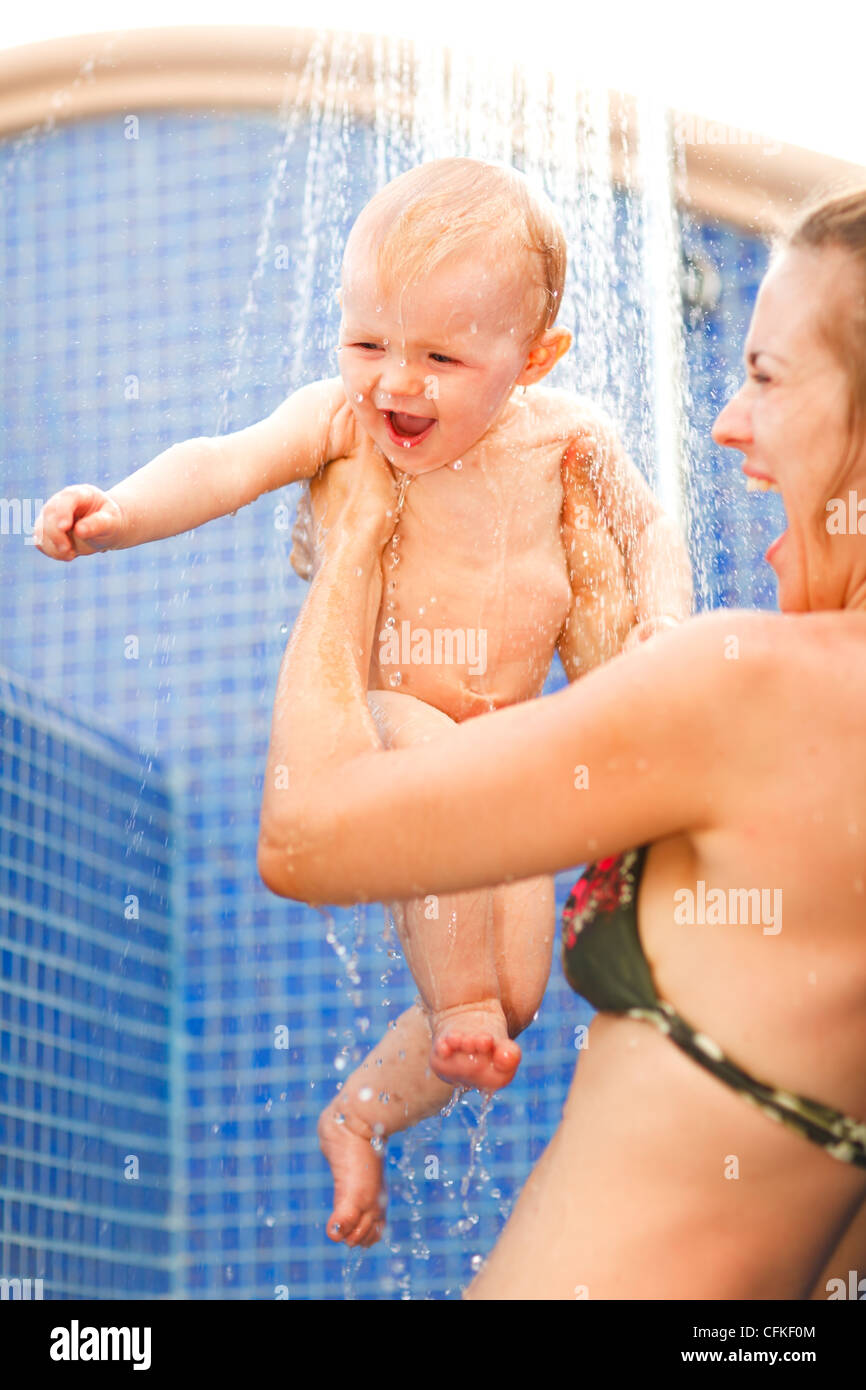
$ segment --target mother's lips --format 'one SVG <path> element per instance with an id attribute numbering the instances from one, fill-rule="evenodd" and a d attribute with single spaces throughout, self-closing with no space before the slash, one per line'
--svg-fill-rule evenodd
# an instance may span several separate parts
<path id="1" fill-rule="evenodd" d="M 745 475 L 747 491 L 773 491 L 780 493 L 781 490 L 775 480 L 768 475 L 758 473 L 748 469 L 744 466 L 741 471 Z"/>

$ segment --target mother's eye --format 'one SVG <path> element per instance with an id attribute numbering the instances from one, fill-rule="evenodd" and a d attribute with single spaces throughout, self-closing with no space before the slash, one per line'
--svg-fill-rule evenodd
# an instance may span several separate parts
<path id="1" fill-rule="evenodd" d="M 431 353 L 430 356 L 434 359 L 443 363 L 456 363 L 457 359 L 451 358 L 443 354 L 437 353 Z"/>

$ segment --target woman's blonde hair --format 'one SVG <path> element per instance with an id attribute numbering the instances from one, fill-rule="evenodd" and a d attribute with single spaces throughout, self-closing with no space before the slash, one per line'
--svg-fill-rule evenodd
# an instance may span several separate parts
<path id="1" fill-rule="evenodd" d="M 850 390 L 848 426 L 851 444 L 860 443 L 866 435 L 866 187 L 860 186 L 844 192 L 828 195 L 802 209 L 781 239 L 782 248 L 822 250 L 835 248 L 847 251 L 852 258 L 851 275 L 845 287 L 844 308 L 840 311 L 843 300 L 841 294 L 837 303 L 828 304 L 822 325 L 825 338 L 848 375 Z"/>
<path id="2" fill-rule="evenodd" d="M 382 287 L 413 284 L 451 257 L 463 252 L 494 249 L 505 257 L 523 256 L 528 271 L 524 305 L 530 342 L 554 323 L 561 305 L 566 274 L 567 246 L 563 228 L 549 199 L 520 172 L 507 164 L 464 157 L 449 157 L 426 162 L 398 176 L 378 192 L 365 207 L 354 226 L 372 230 L 377 244 L 377 271 Z M 353 241 L 351 232 L 345 251 Z"/>

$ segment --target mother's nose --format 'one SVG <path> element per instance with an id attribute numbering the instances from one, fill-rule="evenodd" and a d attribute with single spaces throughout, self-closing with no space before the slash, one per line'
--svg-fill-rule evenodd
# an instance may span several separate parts
<path id="1" fill-rule="evenodd" d="M 736 448 L 740 448 L 751 439 L 751 427 L 747 405 L 744 398 L 744 389 L 742 386 L 722 409 L 712 427 L 711 434 L 714 441 L 721 446 Z"/>

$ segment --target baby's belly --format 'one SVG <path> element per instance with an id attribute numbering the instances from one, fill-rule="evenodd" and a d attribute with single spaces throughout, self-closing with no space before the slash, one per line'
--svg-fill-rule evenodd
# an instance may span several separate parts
<path id="1" fill-rule="evenodd" d="M 570 609 L 572 595 L 565 568 L 553 562 L 514 568 L 507 584 L 497 586 L 495 574 L 479 586 L 476 576 L 432 576 L 429 566 L 418 576 L 405 568 L 395 589 L 387 588 L 393 573 L 383 564 L 384 594 L 374 637 L 369 683 L 370 689 L 399 690 L 439 709 L 457 721 L 535 697 L 540 692 L 550 667 L 556 643 Z"/>

